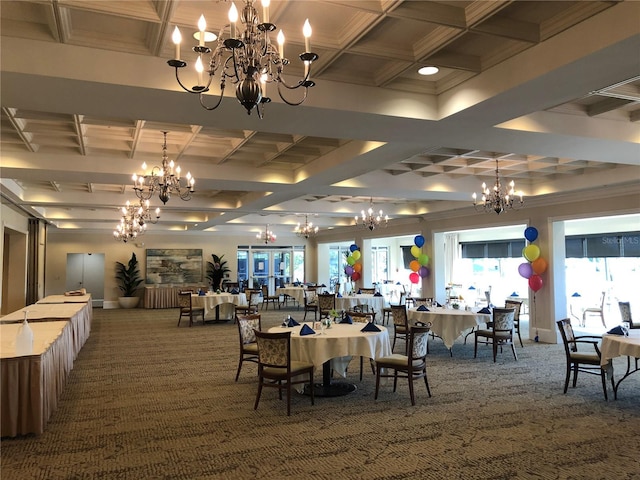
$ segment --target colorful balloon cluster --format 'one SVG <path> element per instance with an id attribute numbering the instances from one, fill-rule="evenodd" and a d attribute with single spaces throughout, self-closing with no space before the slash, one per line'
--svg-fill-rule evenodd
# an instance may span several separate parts
<path id="1" fill-rule="evenodd" d="M 524 232 L 525 239 L 530 243 L 523 248 L 522 255 L 528 262 L 519 264 L 518 271 L 523 278 L 528 279 L 529 287 L 535 292 L 539 291 L 543 285 L 543 281 L 541 275 L 547 270 L 547 261 L 541 257 L 539 247 L 532 243 L 538 238 L 538 230 L 534 227 L 527 227 Z"/>
<path id="2" fill-rule="evenodd" d="M 355 244 L 350 245 L 350 252 L 346 259 L 347 265 L 345 268 L 345 274 L 353 281 L 358 281 L 361 277 L 362 264 L 358 262 L 361 258 L 361 253 L 359 247 Z"/>
<path id="3" fill-rule="evenodd" d="M 425 240 L 422 235 L 417 235 L 414 239 L 414 244 L 411 248 L 411 253 L 414 258 L 410 263 L 410 268 L 413 272 L 409 274 L 409 279 L 413 284 L 417 284 L 421 278 L 427 277 L 430 273 L 429 269 L 427 266 L 429 262 L 429 256 L 423 253 L 422 250 Z"/>

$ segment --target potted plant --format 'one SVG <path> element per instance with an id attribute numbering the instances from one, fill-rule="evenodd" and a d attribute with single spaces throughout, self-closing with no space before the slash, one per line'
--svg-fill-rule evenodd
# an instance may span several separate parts
<path id="1" fill-rule="evenodd" d="M 143 281 L 140 275 L 138 261 L 135 253 L 133 253 L 127 265 L 120 262 L 116 262 L 116 279 L 119 289 L 122 294 L 123 295 L 117 299 L 121 308 L 133 308 L 137 307 L 139 300 L 137 293 L 140 285 Z"/>
<path id="2" fill-rule="evenodd" d="M 218 256 L 212 253 L 213 262 L 207 262 L 207 272 L 206 276 L 213 291 L 219 291 L 221 288 L 222 281 L 226 273 L 230 272 L 230 270 L 227 266 L 227 261 L 223 259 L 224 255 Z"/>

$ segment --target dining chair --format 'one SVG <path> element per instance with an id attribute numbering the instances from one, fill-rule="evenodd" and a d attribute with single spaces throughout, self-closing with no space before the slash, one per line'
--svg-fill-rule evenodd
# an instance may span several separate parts
<path id="1" fill-rule="evenodd" d="M 502 353 L 503 345 L 510 345 L 515 359 L 517 362 L 517 356 L 513 342 L 514 320 L 515 309 L 511 308 L 493 308 L 492 315 L 492 324 L 490 328 L 477 330 L 475 331 L 474 354 L 475 359 L 477 356 L 477 351 L 478 343 L 488 344 L 492 345 L 494 364 L 496 361 L 497 351 L 499 346 Z"/>
<path id="2" fill-rule="evenodd" d="M 582 335 L 584 336 L 575 336 L 569 317 L 556 322 L 562 338 L 565 351 L 566 361 L 566 372 L 564 389 L 564 393 L 567 393 L 571 373 L 573 370 L 573 387 L 576 387 L 578 372 L 597 375 L 601 377 L 605 401 L 608 399 L 607 391 L 605 370 L 601 368 L 601 353 L 598 345 L 601 340 L 601 336 Z M 593 347 L 595 351 L 587 353 L 579 350 L 579 345 L 585 345 L 590 343 Z"/>
<path id="3" fill-rule="evenodd" d="M 205 323 L 204 318 L 204 308 L 199 307 L 193 308 L 192 303 L 192 290 L 186 291 L 180 291 L 178 294 L 178 300 L 179 314 L 178 327 L 180 326 L 181 320 L 184 316 L 189 318 L 189 327 L 193 326 L 194 317 L 196 320 L 199 315 L 202 318 L 203 324 Z"/>
<path id="4" fill-rule="evenodd" d="M 409 327 L 407 311 L 405 305 L 395 305 L 390 307 L 394 326 L 394 336 L 392 346 L 392 352 L 395 348 L 396 340 L 399 338 L 405 340 L 405 355 L 408 350 L 408 339 Z"/>
<path id="5" fill-rule="evenodd" d="M 606 325 L 604 315 L 604 307 L 606 296 L 606 292 L 603 291 L 600 297 L 599 306 L 584 308 L 582 316 L 582 327 L 586 327 L 586 320 L 588 316 L 599 316 L 601 320 L 604 327 L 606 328 Z"/>
<path id="6" fill-rule="evenodd" d="M 247 305 L 234 305 L 234 317 L 237 322 L 237 317 L 240 315 L 247 315 L 259 313 L 258 312 L 259 305 L 261 301 L 261 290 L 253 289 L 246 289 L 245 294 L 247 301 Z"/>
<path id="7" fill-rule="evenodd" d="M 269 295 L 268 285 L 261 285 L 262 301 L 262 307 L 264 311 L 265 307 L 267 310 L 269 303 L 273 304 L 274 310 L 277 303 L 279 309 L 281 308 L 280 295 Z"/>
<path id="8" fill-rule="evenodd" d="M 522 301 L 513 300 L 507 299 L 505 302 L 505 308 L 514 308 L 514 330 L 518 337 L 521 347 L 523 347 L 523 343 L 521 338 L 520 329 L 520 314 L 522 307 Z"/>
<path id="9" fill-rule="evenodd" d="M 402 306 L 404 305 L 404 301 L 405 293 L 401 291 L 399 299 L 397 304 L 390 304 L 389 307 L 384 307 L 382 311 L 383 316 L 382 321 L 384 325 L 386 325 L 391 316 L 391 306 L 395 305 L 398 306 Z"/>
<path id="10" fill-rule="evenodd" d="M 340 290 L 341 284 L 338 282 L 336 282 L 334 285 L 334 292 L 337 296 L 340 292 Z"/>
<path id="11" fill-rule="evenodd" d="M 374 399 L 377 400 L 379 391 L 380 377 L 394 378 L 393 392 L 396 392 L 398 378 L 407 378 L 408 382 L 411 404 L 415 406 L 415 402 L 414 381 L 423 377 L 429 398 L 431 395 L 427 374 L 426 363 L 428 339 L 430 328 L 429 326 L 412 326 L 408 333 L 408 351 L 410 355 L 393 354 L 376 359 L 376 383 Z M 389 370 L 385 373 L 382 373 L 384 369 Z"/>
<path id="12" fill-rule="evenodd" d="M 258 347 L 254 330 L 261 330 L 261 315 L 256 313 L 238 316 L 236 317 L 238 329 L 240 345 L 240 354 L 238 367 L 235 380 L 237 383 L 243 362 L 247 361 L 251 362 L 258 363 Z"/>
<path id="13" fill-rule="evenodd" d="M 640 328 L 640 323 L 633 321 L 631 311 L 630 302 L 620 302 L 619 300 L 618 304 L 620 312 L 621 318 L 621 322 L 629 322 L 629 328 L 634 329 Z"/>
<path id="14" fill-rule="evenodd" d="M 375 312 L 364 312 L 352 310 L 343 313 L 343 319 L 347 315 L 351 316 L 352 321 L 356 323 L 375 323 Z M 363 378 L 363 365 L 364 357 L 360 355 L 360 371 L 359 378 L 361 382 Z M 375 363 L 373 359 L 369 358 L 371 368 L 374 375 L 376 374 L 375 369 Z"/>
<path id="15" fill-rule="evenodd" d="M 314 312 L 314 320 L 317 320 L 318 306 L 317 295 L 315 290 L 304 290 L 304 319 L 306 322 L 306 316 L 308 312 Z"/>
<path id="16" fill-rule="evenodd" d="M 280 400 L 282 400 L 282 391 L 286 389 L 287 399 L 287 415 L 290 416 L 292 386 L 296 384 L 307 383 L 313 386 L 314 364 L 291 360 L 290 331 L 284 332 L 265 332 L 254 330 L 258 348 L 258 387 L 254 410 L 257 410 L 263 387 L 277 388 Z M 311 405 L 314 405 L 314 387 L 310 388 Z"/>
<path id="17" fill-rule="evenodd" d="M 375 294 L 376 288 L 374 287 L 361 287 L 360 289 L 359 287 L 359 292 L 362 294 Z"/>
<path id="18" fill-rule="evenodd" d="M 318 307 L 318 312 L 321 319 L 324 317 L 329 317 L 330 312 L 335 309 L 335 301 L 336 297 L 335 293 L 322 293 L 317 295 Z"/>

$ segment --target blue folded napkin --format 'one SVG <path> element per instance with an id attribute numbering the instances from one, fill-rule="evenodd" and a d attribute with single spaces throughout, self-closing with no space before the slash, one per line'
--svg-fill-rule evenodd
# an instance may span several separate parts
<path id="1" fill-rule="evenodd" d="M 490 314 L 492 313 L 490 309 L 486 307 L 485 307 L 478 311 L 478 313 L 485 314 Z"/>
<path id="2" fill-rule="evenodd" d="M 377 293 L 374 293 L 374 297 L 380 297 L 384 296 L 379 292 L 375 292 Z"/>
<path id="3" fill-rule="evenodd" d="M 517 297 L 519 296 L 517 292 L 514 291 L 510 296 L 513 297 Z"/>
<path id="4" fill-rule="evenodd" d="M 337 295 L 337 298 L 342 298 L 342 296 L 339 292 Z"/>
<path id="5" fill-rule="evenodd" d="M 201 290 L 202 291 L 199 291 L 198 295 L 201 296 L 205 296 L 205 292 Z"/>
<path id="6" fill-rule="evenodd" d="M 359 289 L 357 293 L 357 294 L 361 294 L 361 290 Z"/>
<path id="7" fill-rule="evenodd" d="M 581 297 L 581 295 L 577 292 L 575 292 L 570 296 L 575 297 Z"/>
<path id="8" fill-rule="evenodd" d="M 436 301 L 436 306 L 440 308 L 442 308 L 442 304 L 441 304 L 437 302 Z"/>
<path id="9" fill-rule="evenodd" d="M 291 317 L 289 317 L 287 322 L 287 326 L 292 327 L 300 325 L 296 320 Z"/>
<path id="10" fill-rule="evenodd" d="M 237 294 L 241 293 L 239 291 L 239 289 L 235 288 L 233 289 L 232 289 L 230 293 L 233 294 L 237 295 Z"/>
<path id="11" fill-rule="evenodd" d="M 353 324 L 353 320 L 352 319 L 349 315 L 345 315 L 345 316 L 339 323 L 343 324 L 344 323 L 349 324 Z"/>
<path id="12" fill-rule="evenodd" d="M 625 334 L 621 326 L 616 326 L 607 332 L 608 334 L 619 335 L 625 335 Z"/>
<path id="13" fill-rule="evenodd" d="M 373 323 L 367 323 L 361 330 L 361 332 L 380 332 L 381 330 Z"/>
<path id="14" fill-rule="evenodd" d="M 424 311 L 429 312 L 429 309 L 424 305 L 420 305 L 417 309 L 417 311 Z"/>
<path id="15" fill-rule="evenodd" d="M 310 327 L 306 324 L 304 324 L 300 331 L 300 336 L 315 334 L 315 331 Z"/>

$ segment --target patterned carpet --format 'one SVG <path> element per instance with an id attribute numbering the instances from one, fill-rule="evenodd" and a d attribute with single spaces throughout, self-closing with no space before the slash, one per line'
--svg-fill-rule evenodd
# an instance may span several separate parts
<path id="1" fill-rule="evenodd" d="M 355 362 L 348 378 L 358 385 L 357 392 L 340 398 L 317 398 L 314 407 L 304 395 L 293 396 L 291 417 L 286 417 L 286 404 L 270 389 L 264 391 L 258 411 L 253 411 L 256 389 L 256 365 L 246 363 L 237 384 L 234 380 L 238 357 L 237 327 L 224 323 L 177 327 L 177 310 L 96 310 L 91 336 L 80 353 L 56 411 L 43 434 L 1 441 L 1 480 L 48 479 L 319 479 L 388 479 L 640 479 L 640 375 L 624 381 L 617 401 L 604 402 L 598 377 L 584 375 L 567 395 L 562 395 L 565 362 L 562 346 L 526 342 L 516 363 L 508 350 L 493 364 L 489 347 L 483 347 L 474 361 L 472 345 L 455 344 L 452 358 L 438 339 L 432 340 L 428 371 L 433 398 L 428 397 L 423 385 L 416 388 L 417 406 L 411 407 L 405 380 L 394 395 L 391 381 L 385 382 L 378 400 L 374 401 L 374 378 L 368 368 L 361 383 Z M 280 322 L 283 313 L 269 311 L 263 315 L 263 329 Z"/>

